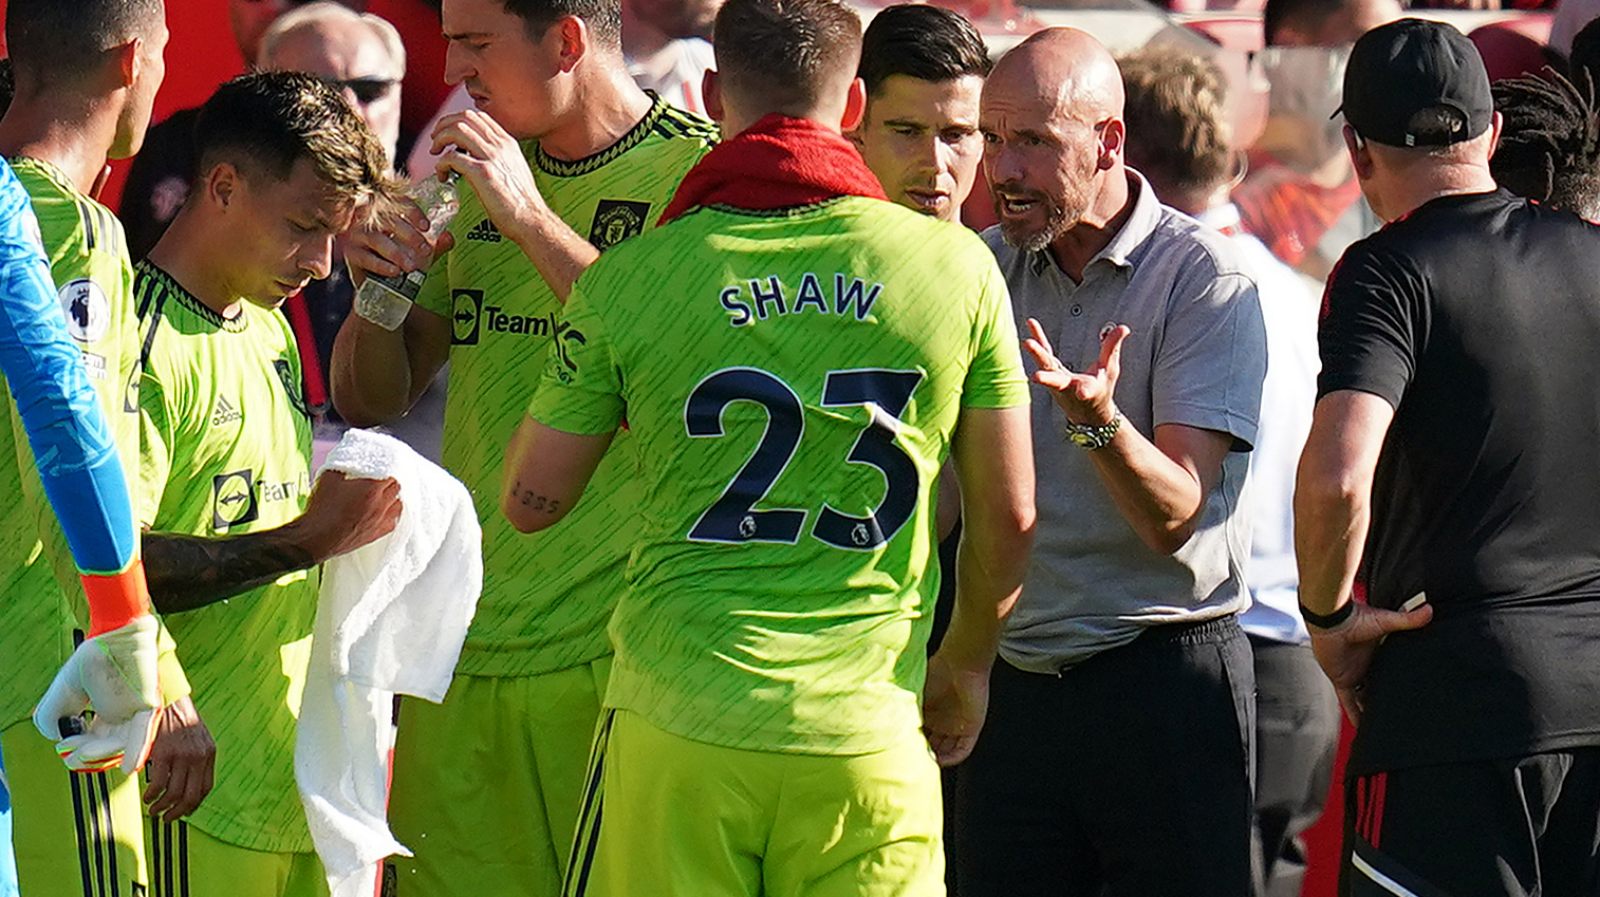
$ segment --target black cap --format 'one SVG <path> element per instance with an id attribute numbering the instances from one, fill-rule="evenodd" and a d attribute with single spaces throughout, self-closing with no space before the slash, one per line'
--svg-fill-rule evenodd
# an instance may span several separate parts
<path id="1" fill-rule="evenodd" d="M 1443 146 L 1477 138 L 1490 126 L 1494 110 L 1489 78 L 1477 49 L 1467 37 L 1451 25 L 1422 19 L 1406 18 L 1372 29 L 1355 42 L 1345 71 L 1342 106 L 1334 114 L 1343 113 L 1348 124 L 1365 140 L 1396 147 Z M 1452 133 L 1414 133 L 1413 117 L 1423 110 L 1441 106 L 1453 109 L 1461 114 L 1464 125 Z"/>

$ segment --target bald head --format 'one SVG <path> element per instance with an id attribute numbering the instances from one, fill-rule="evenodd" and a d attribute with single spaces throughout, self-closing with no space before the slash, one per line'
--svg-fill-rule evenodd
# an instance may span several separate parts
<path id="1" fill-rule="evenodd" d="M 1127 199 L 1127 186 L 1122 157 L 1124 92 L 1120 72 L 1112 55 L 1088 33 L 1072 28 L 1052 28 L 1038 32 L 1015 47 L 997 63 L 983 89 L 980 122 L 986 139 L 985 164 L 1003 234 L 1012 244 L 1031 251 L 1044 248 L 1076 225 L 1114 214 Z"/>
<path id="2" fill-rule="evenodd" d="M 1123 116 L 1124 99 L 1122 79 L 1115 59 L 1106 48 L 1087 32 L 1068 27 L 1055 27 L 1036 32 L 1003 56 L 992 72 L 988 84 L 997 90 L 1022 95 L 1032 91 L 1041 102 L 1055 102 L 1057 110 L 1081 121 L 1094 122 Z"/>

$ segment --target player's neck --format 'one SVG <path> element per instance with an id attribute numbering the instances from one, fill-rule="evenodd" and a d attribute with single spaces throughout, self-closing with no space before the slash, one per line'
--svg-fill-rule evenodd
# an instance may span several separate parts
<path id="1" fill-rule="evenodd" d="M 64 173 L 79 192 L 89 195 L 105 166 L 116 132 L 116 113 L 102 105 L 85 104 L 79 99 L 76 109 L 71 99 L 40 95 L 26 100 L 16 100 L 0 122 L 0 152 L 9 158 L 26 157 L 49 163 Z"/>
<path id="2" fill-rule="evenodd" d="M 621 66 L 595 66 L 577 87 L 573 98 L 572 111 L 555 129 L 539 138 L 540 148 L 552 157 L 565 161 L 577 161 L 599 153 L 617 142 L 637 125 L 653 106 L 650 97 L 634 83 L 627 71 Z"/>
<path id="3" fill-rule="evenodd" d="M 231 319 L 240 313 L 243 300 L 229 284 L 225 274 L 226 266 L 217 264 L 213 255 L 222 248 L 213 246 L 210 234 L 215 232 L 187 205 L 178 214 L 148 255 L 148 260 L 163 270 L 203 305 L 225 318 Z"/>

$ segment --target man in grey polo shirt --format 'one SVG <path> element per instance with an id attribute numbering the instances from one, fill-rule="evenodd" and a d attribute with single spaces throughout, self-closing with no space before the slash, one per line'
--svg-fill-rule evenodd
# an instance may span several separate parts
<path id="1" fill-rule="evenodd" d="M 1266 360 L 1265 332 L 1255 288 L 1223 237 L 1159 203 L 1147 182 L 1124 162 L 1123 86 L 1115 62 L 1102 46 L 1080 30 L 1049 29 L 1026 40 L 999 62 L 984 89 L 981 114 L 986 166 L 1001 224 L 985 234 L 1003 269 L 1037 371 L 1033 414 L 1039 518 L 1034 555 L 1020 603 L 1008 622 L 992 685 L 988 721 L 958 787 L 962 896 L 1004 895 L 1240 897 L 1250 891 L 1251 762 L 1254 682 L 1249 646 L 1235 619 L 1249 601 L 1241 573 L 1248 557 L 1248 525 L 1240 498 L 1257 421 Z"/>

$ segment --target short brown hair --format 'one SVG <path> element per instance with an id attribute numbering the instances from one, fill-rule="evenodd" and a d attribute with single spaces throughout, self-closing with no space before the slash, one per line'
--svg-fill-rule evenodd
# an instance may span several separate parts
<path id="1" fill-rule="evenodd" d="M 1144 49 L 1119 60 L 1126 94 L 1127 158 L 1131 165 L 1158 183 L 1186 191 L 1212 190 L 1231 175 L 1234 159 L 1230 126 L 1226 114 L 1224 77 L 1212 62 L 1196 54 L 1170 47 Z"/>
<path id="2" fill-rule="evenodd" d="M 714 52 L 723 90 L 752 101 L 758 101 L 770 111 L 802 111 L 812 108 L 842 79 L 853 78 L 859 64 L 862 32 L 858 15 L 841 0 L 728 0 L 719 12 L 715 23 Z"/>
<path id="3" fill-rule="evenodd" d="M 321 79 L 301 72 L 262 72 L 237 77 L 223 84 L 201 109 L 195 127 L 195 141 L 202 177 L 218 162 L 226 160 L 277 179 L 287 179 L 298 159 L 309 160 L 319 178 L 341 197 L 358 204 L 370 198 L 393 198 L 400 188 L 388 171 L 387 157 L 380 142 L 340 94 Z"/>

